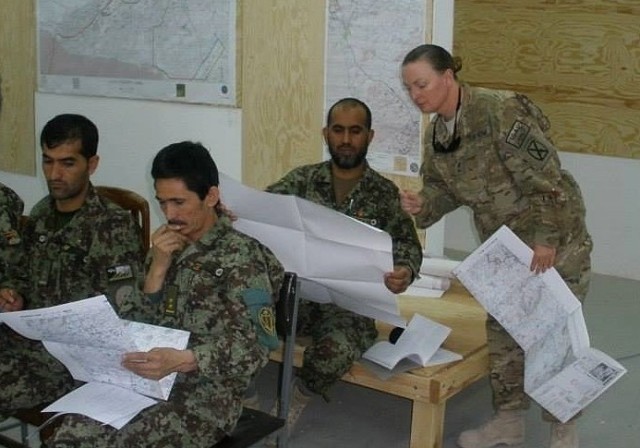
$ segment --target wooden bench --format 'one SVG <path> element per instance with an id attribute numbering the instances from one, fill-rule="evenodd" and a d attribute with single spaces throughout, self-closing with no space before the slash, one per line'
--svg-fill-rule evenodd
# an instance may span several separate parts
<path id="1" fill-rule="evenodd" d="M 418 313 L 449 326 L 452 330 L 443 347 L 463 355 L 463 360 L 440 366 L 418 369 L 403 373 L 383 381 L 358 362 L 341 380 L 412 400 L 412 415 L 410 448 L 441 448 L 443 444 L 443 431 L 446 403 L 448 399 L 478 380 L 488 375 L 488 353 L 485 326 L 486 313 L 483 309 L 460 284 L 454 283 L 442 298 L 436 299 L 405 296 L 400 297 L 399 302 L 401 314 L 409 320 L 414 313 Z M 296 349 L 294 364 L 299 367 L 302 363 L 303 346 L 299 345 Z M 387 338 L 391 327 L 386 324 L 378 323 L 381 339 Z M 275 361 L 280 361 L 278 352 L 274 352 L 271 357 Z"/>

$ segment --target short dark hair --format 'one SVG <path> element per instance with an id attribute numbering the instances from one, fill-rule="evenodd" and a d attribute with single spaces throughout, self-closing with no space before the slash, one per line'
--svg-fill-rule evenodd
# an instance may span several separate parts
<path id="1" fill-rule="evenodd" d="M 87 159 L 96 156 L 99 138 L 97 127 L 92 121 L 82 115 L 72 114 L 62 114 L 53 118 L 43 127 L 40 138 L 40 145 L 43 150 L 46 145 L 49 148 L 54 148 L 66 142 L 78 140 L 81 142 L 81 154 Z"/>
<path id="2" fill-rule="evenodd" d="M 326 125 L 329 126 L 331 125 L 331 120 L 333 112 L 335 108 L 341 106 L 354 107 L 358 107 L 362 108 L 365 112 L 366 116 L 366 120 L 365 125 L 367 129 L 371 129 L 372 123 L 372 116 L 370 108 L 362 101 L 356 98 L 347 97 L 339 100 L 332 105 L 329 109 L 326 119 Z"/>
<path id="3" fill-rule="evenodd" d="M 403 59 L 402 66 L 421 60 L 425 61 L 431 65 L 436 72 L 443 73 L 448 69 L 452 70 L 455 79 L 457 78 L 456 73 L 462 69 L 462 63 L 460 57 L 454 57 L 446 50 L 438 45 L 428 44 L 423 44 L 411 50 Z"/>
<path id="4" fill-rule="evenodd" d="M 160 150 L 153 160 L 151 174 L 154 180 L 163 179 L 179 179 L 183 181 L 189 190 L 195 192 L 202 201 L 206 197 L 211 187 L 219 185 L 219 176 L 217 167 L 208 150 L 202 144 L 189 141 L 184 141 L 169 145 Z"/>

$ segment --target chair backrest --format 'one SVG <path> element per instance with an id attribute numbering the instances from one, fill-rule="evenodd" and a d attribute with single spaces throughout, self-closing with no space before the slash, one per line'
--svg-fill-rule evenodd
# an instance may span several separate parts
<path id="1" fill-rule="evenodd" d="M 117 187 L 105 186 L 96 186 L 95 188 L 99 195 L 108 199 L 117 204 L 124 209 L 130 211 L 136 223 L 141 227 L 142 237 L 145 252 L 150 246 L 150 210 L 149 205 L 146 199 L 133 191 Z"/>
<path id="2" fill-rule="evenodd" d="M 286 272 L 279 294 L 279 299 L 276 305 L 276 322 L 280 336 L 284 338 L 283 356 L 278 385 L 278 416 L 274 417 L 268 413 L 247 408 L 243 408 L 243 413 L 234 430 L 230 435 L 216 444 L 213 448 L 245 448 L 250 447 L 274 433 L 278 432 L 278 448 L 286 448 L 288 441 L 288 429 L 286 425 L 290 401 L 293 375 L 293 360 L 294 356 L 298 306 L 297 288 L 298 284 L 297 274 L 290 272 Z"/>

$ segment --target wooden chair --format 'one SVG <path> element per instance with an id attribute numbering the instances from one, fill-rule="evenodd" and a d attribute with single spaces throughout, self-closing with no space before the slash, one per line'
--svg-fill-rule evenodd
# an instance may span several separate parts
<path id="1" fill-rule="evenodd" d="M 150 246 L 150 210 L 149 205 L 146 199 L 133 191 L 117 187 L 105 186 L 95 186 L 96 190 L 100 196 L 108 199 L 117 204 L 124 209 L 130 211 L 135 221 L 140 227 L 142 234 L 143 245 L 145 252 Z"/>
<path id="2" fill-rule="evenodd" d="M 288 443 L 288 435 L 287 420 L 290 403 L 292 382 L 298 307 L 297 283 L 297 274 L 287 272 L 280 293 L 278 302 L 276 306 L 276 321 L 279 335 L 283 337 L 283 361 L 280 367 L 278 390 L 278 416 L 273 416 L 266 412 L 245 408 L 233 432 L 211 448 L 246 448 L 251 446 L 273 434 L 278 434 L 278 448 L 286 448 Z"/>

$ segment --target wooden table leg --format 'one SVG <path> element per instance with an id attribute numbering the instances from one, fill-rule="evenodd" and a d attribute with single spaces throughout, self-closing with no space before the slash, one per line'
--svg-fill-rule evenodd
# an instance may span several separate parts
<path id="1" fill-rule="evenodd" d="M 445 410 L 446 403 L 436 404 L 420 401 L 413 401 L 411 431 L 410 448 L 443 448 L 443 433 Z"/>

